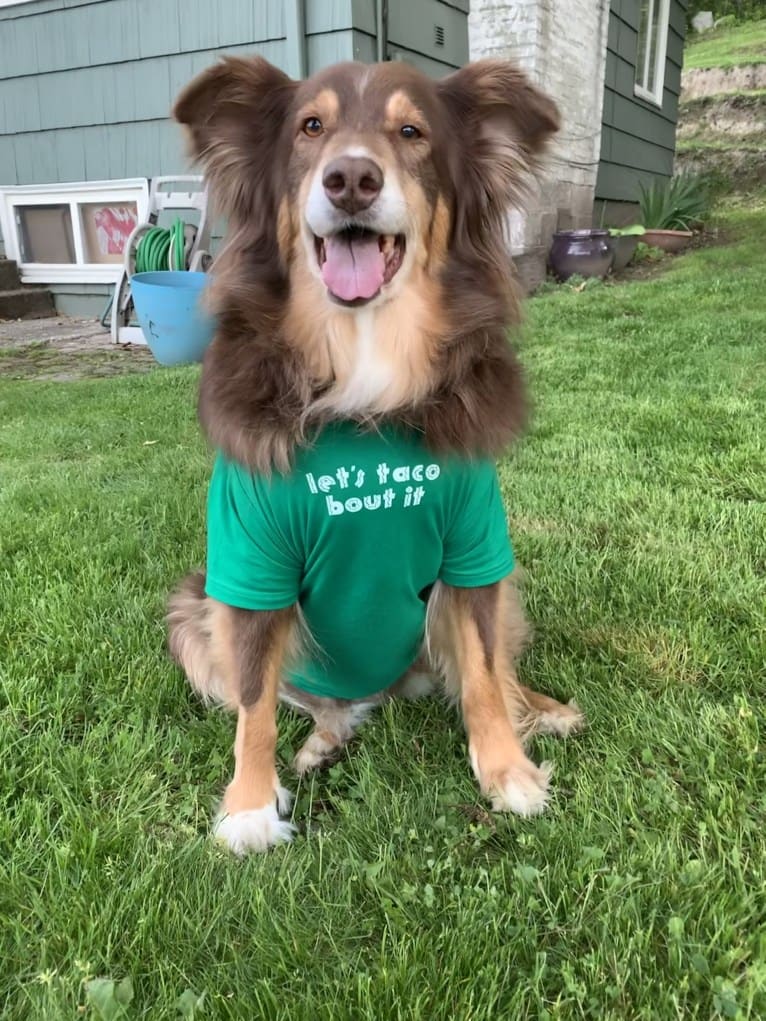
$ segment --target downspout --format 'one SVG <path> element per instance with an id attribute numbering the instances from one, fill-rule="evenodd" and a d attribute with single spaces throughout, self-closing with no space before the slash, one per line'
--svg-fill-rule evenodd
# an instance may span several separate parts
<path id="1" fill-rule="evenodd" d="M 285 0 L 285 37 L 287 56 L 287 70 L 293 78 L 302 79 L 307 76 L 306 31 L 305 0 Z"/>
<path id="2" fill-rule="evenodd" d="M 381 62 L 388 60 L 388 39 L 387 35 L 388 19 L 388 0 L 375 0 L 376 38 L 376 61 Z"/>

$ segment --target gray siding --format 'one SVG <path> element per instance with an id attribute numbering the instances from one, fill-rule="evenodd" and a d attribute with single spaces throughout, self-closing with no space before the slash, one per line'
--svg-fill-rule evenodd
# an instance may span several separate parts
<path id="1" fill-rule="evenodd" d="M 388 59 L 403 60 L 414 64 L 427 74 L 438 77 L 459 67 L 469 60 L 467 26 L 468 0 L 389 0 L 388 35 Z M 374 0 L 365 0 L 366 6 L 374 9 Z M 438 38 L 444 42 L 437 42 L 437 28 L 439 32 Z"/>
<path id="2" fill-rule="evenodd" d="M 167 118 L 175 97 L 187 82 L 224 53 L 248 55 L 258 53 L 297 77 L 302 56 L 309 74 L 329 64 L 347 60 L 374 61 L 377 54 L 375 0 L 305 0 L 305 39 L 297 39 L 287 0 L 38 0 L 17 6 L 0 7 L 0 186 L 148 177 L 187 171 L 182 131 Z M 388 0 L 388 59 L 405 59 L 437 77 L 468 61 L 467 17 L 469 0 Z M 54 285 L 59 307 L 66 311 L 95 311 L 110 288 L 106 285 Z"/>
<path id="3" fill-rule="evenodd" d="M 186 165 L 180 131 L 167 120 L 173 100 L 182 86 L 224 52 L 246 54 L 257 52 L 291 72 L 292 52 L 285 35 L 284 0 L 228 0 L 224 3 L 194 0 L 39 0 L 34 3 L 0 8 L 0 185 L 122 178 L 180 172 Z M 307 49 L 310 71 L 328 61 L 352 57 L 352 0 L 325 0 L 320 4 L 309 4 Z"/>
<path id="4" fill-rule="evenodd" d="M 640 0 L 612 0 L 608 35 L 600 164 L 596 187 L 596 199 L 638 201 L 640 183 L 649 183 L 657 177 L 672 176 L 685 28 L 686 0 L 671 0 L 663 99 L 661 108 L 634 95 L 635 71 Z"/>
<path id="5" fill-rule="evenodd" d="M 181 132 L 167 120 L 174 98 L 185 83 L 223 53 L 258 53 L 294 74 L 296 45 L 286 36 L 285 0 L 119 0 L 37 0 L 33 3 L 0 8 L 0 185 L 81 181 L 176 173 L 185 167 Z M 417 63 L 431 74 L 442 74 L 468 60 L 466 12 L 469 0 L 389 0 L 388 55 Z M 375 0 L 310 0 L 306 5 L 306 53 L 308 73 L 340 60 L 375 60 Z M 444 45 L 436 42 L 436 25 L 443 29 Z"/>

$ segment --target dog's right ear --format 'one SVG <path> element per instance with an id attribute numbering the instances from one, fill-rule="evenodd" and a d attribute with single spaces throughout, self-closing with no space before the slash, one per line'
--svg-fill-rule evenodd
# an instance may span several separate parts
<path id="1" fill-rule="evenodd" d="M 173 117 L 188 128 L 192 155 L 202 163 L 214 202 L 219 212 L 230 218 L 253 225 L 265 223 L 276 214 L 276 151 L 298 83 L 262 58 L 243 59 L 229 57 L 204 72 L 191 82 L 178 97 L 173 110 Z"/>

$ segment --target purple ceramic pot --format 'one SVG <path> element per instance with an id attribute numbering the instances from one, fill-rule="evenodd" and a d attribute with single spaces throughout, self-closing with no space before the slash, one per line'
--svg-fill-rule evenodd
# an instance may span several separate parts
<path id="1" fill-rule="evenodd" d="M 609 244 L 609 232 L 604 229 L 589 228 L 554 232 L 548 263 L 553 273 L 561 282 L 576 274 L 585 277 L 605 277 L 611 267 L 614 254 Z"/>

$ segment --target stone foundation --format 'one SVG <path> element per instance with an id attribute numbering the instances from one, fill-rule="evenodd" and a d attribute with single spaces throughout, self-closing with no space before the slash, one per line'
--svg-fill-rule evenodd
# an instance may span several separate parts
<path id="1" fill-rule="evenodd" d="M 524 255 L 525 279 L 544 278 L 545 263 L 554 230 L 592 226 L 595 183 L 599 162 L 609 0 L 472 0 L 469 18 L 470 59 L 493 56 L 513 60 L 558 103 L 563 127 L 551 145 L 542 174 L 524 212 L 512 211 L 509 218 L 509 241 L 516 265 Z"/>

